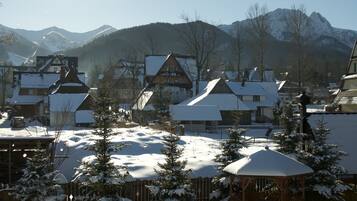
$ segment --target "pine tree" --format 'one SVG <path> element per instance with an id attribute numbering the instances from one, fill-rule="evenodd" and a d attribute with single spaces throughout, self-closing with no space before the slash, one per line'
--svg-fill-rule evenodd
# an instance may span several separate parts
<path id="1" fill-rule="evenodd" d="M 280 115 L 280 120 L 283 127 L 284 128 L 282 132 L 278 132 L 274 134 L 273 138 L 277 140 L 279 145 L 279 147 L 278 151 L 282 152 L 287 154 L 296 153 L 296 149 L 300 146 L 303 140 L 304 135 L 305 134 L 296 132 L 297 129 L 296 124 L 296 120 L 294 117 L 293 111 L 293 107 L 291 103 L 288 103 L 288 104 L 284 106 L 281 116 Z"/>
<path id="2" fill-rule="evenodd" d="M 307 178 L 306 183 L 307 189 L 310 191 L 318 192 L 319 194 L 328 199 L 337 200 L 343 200 L 342 193 L 349 188 L 344 183 L 336 177 L 345 173 L 344 168 L 338 164 L 341 158 L 346 153 L 339 151 L 337 145 L 327 143 L 327 138 L 330 133 L 326 127 L 324 122 L 320 121 L 314 133 L 315 139 L 311 144 L 308 150 L 299 150 L 298 155 L 299 160 L 303 162 L 314 170 L 313 174 Z"/>
<path id="3" fill-rule="evenodd" d="M 53 163 L 51 160 L 50 156 L 46 150 L 41 149 L 40 145 L 38 145 L 32 157 L 27 157 L 26 166 L 23 170 L 23 176 L 18 180 L 13 188 L 12 196 L 20 201 L 41 201 L 46 200 L 59 201 L 63 201 L 65 197 L 61 185 L 55 183 L 55 178 L 59 173 L 58 171 L 54 170 Z"/>
<path id="4" fill-rule="evenodd" d="M 244 157 L 239 151 L 243 148 L 248 146 L 247 145 L 246 141 L 243 137 L 245 130 L 241 129 L 229 129 L 229 136 L 227 140 L 221 143 L 222 153 L 216 156 L 215 161 L 219 164 L 218 167 L 219 175 L 214 178 L 213 181 L 215 190 L 210 194 L 210 200 L 224 200 L 228 199 L 229 193 L 229 187 L 228 174 L 222 171 L 226 166 Z"/>
<path id="5" fill-rule="evenodd" d="M 121 166 L 115 166 L 111 161 L 111 153 L 115 151 L 119 151 L 123 146 L 115 146 L 110 142 L 110 138 L 114 135 L 112 128 L 114 123 L 117 119 L 117 115 L 112 109 L 112 100 L 102 91 L 99 95 L 95 107 L 95 115 L 96 128 L 92 133 L 100 138 L 96 140 L 94 145 L 90 147 L 90 150 L 94 151 L 95 155 L 94 160 L 90 161 L 82 162 L 81 166 L 78 169 L 74 181 L 79 181 L 83 187 L 89 188 L 90 190 L 84 199 L 87 200 L 98 200 L 102 199 L 109 200 L 126 200 L 117 194 L 120 190 L 122 186 L 130 177 L 125 167 Z"/>
<path id="6" fill-rule="evenodd" d="M 160 170 L 154 170 L 158 175 L 158 180 L 152 185 L 147 187 L 154 196 L 161 201 L 189 201 L 194 200 L 194 194 L 191 188 L 190 176 L 191 170 L 184 170 L 186 165 L 187 161 L 181 161 L 179 160 L 182 155 L 183 150 L 178 147 L 178 143 L 180 139 L 177 135 L 171 133 L 167 136 L 164 136 L 164 148 L 160 151 L 166 156 L 165 163 L 158 163 Z"/>

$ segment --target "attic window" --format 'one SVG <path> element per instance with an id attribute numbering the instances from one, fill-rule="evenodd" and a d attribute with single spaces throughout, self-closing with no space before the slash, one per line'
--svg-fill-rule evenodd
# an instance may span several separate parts
<path id="1" fill-rule="evenodd" d="M 258 95 L 254 95 L 253 98 L 253 102 L 260 102 L 260 96 Z"/>

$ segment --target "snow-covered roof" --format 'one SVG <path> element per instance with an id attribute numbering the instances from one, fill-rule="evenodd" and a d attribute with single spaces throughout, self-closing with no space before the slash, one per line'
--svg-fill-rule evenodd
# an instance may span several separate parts
<path id="1" fill-rule="evenodd" d="M 75 112 L 77 109 L 83 102 L 88 95 L 88 93 L 70 94 L 63 94 L 59 93 L 57 94 L 53 94 L 49 95 L 49 110 L 52 112 Z"/>
<path id="2" fill-rule="evenodd" d="M 310 124 L 312 128 L 316 128 L 320 120 L 326 123 L 326 127 L 330 130 L 330 134 L 327 139 L 329 143 L 332 143 L 338 145 L 338 149 L 343 151 L 347 153 L 347 156 L 343 156 L 340 164 L 347 170 L 349 174 L 357 174 L 357 145 L 356 147 L 357 137 L 356 133 L 357 127 L 357 114 L 339 113 L 313 113 L 308 119 Z"/>
<path id="3" fill-rule="evenodd" d="M 286 80 L 278 81 L 278 79 L 276 82 L 278 89 L 279 92 L 285 84 L 286 82 Z"/>
<path id="4" fill-rule="evenodd" d="M 7 102 L 11 105 L 32 105 L 36 104 L 41 101 L 43 100 L 43 96 L 25 95 L 19 95 L 19 88 L 17 87 L 15 87 L 13 92 L 13 96 L 11 98 L 7 99 Z"/>
<path id="5" fill-rule="evenodd" d="M 196 80 L 197 76 L 197 69 L 196 60 L 194 58 L 190 57 L 183 57 L 175 56 L 176 59 L 187 74 L 191 81 Z"/>
<path id="6" fill-rule="evenodd" d="M 12 105 L 32 105 L 36 104 L 44 99 L 43 98 L 42 96 L 32 96 L 28 95 L 24 96 L 18 95 L 19 96 L 14 96 L 8 99 L 9 104 Z"/>
<path id="7" fill-rule="evenodd" d="M 150 110 L 154 109 L 154 108 L 147 105 L 147 104 L 154 93 L 152 90 L 147 90 L 149 91 L 143 91 L 140 96 L 136 102 L 133 106 L 132 109 L 135 110 Z"/>
<path id="8" fill-rule="evenodd" d="M 249 74 L 248 80 L 251 81 L 261 81 L 260 77 L 260 73 L 258 67 L 256 67 L 250 71 Z M 263 74 L 263 81 L 271 82 L 275 82 L 276 81 L 275 79 L 274 72 L 271 70 L 265 70 Z"/>
<path id="9" fill-rule="evenodd" d="M 233 80 L 237 79 L 238 75 L 238 72 L 236 71 L 225 71 L 224 73 L 227 79 L 229 80 Z"/>
<path id="10" fill-rule="evenodd" d="M 238 95 L 264 95 L 266 94 L 264 89 L 259 82 L 245 82 L 243 86 L 241 82 L 237 82 L 229 81 L 227 83 L 234 93 Z"/>
<path id="11" fill-rule="evenodd" d="M 59 74 L 35 73 L 22 73 L 21 75 L 21 79 L 20 84 L 21 88 L 48 88 L 59 79 Z"/>
<path id="12" fill-rule="evenodd" d="M 94 123 L 95 121 L 94 122 L 93 110 L 79 110 L 75 112 L 75 122 L 78 123 Z"/>
<path id="13" fill-rule="evenodd" d="M 296 160 L 279 152 L 272 150 L 268 149 L 264 149 L 257 152 L 249 156 L 243 158 L 226 166 L 223 170 L 224 171 L 231 174 L 244 176 L 266 176 L 281 177 L 300 175 L 308 174 L 314 172 L 311 168 Z"/>
<path id="14" fill-rule="evenodd" d="M 231 89 L 233 93 L 210 93 L 221 79 L 220 79 L 215 79 L 207 83 L 206 87 L 197 95 L 191 98 L 180 103 L 179 105 L 195 106 L 200 105 L 212 105 L 216 106 L 221 110 L 256 110 L 257 106 L 266 107 L 272 107 L 276 104 L 278 100 L 278 96 L 277 87 L 275 82 L 245 82 L 244 87 L 241 82 L 235 82 L 231 81 L 225 82 L 230 89 Z M 243 101 L 238 96 L 255 96 L 255 95 L 264 97 L 259 101 L 255 102 Z"/>
<path id="15" fill-rule="evenodd" d="M 171 105 L 170 108 L 170 113 L 173 120 L 178 121 L 220 121 L 222 120 L 220 112 L 217 106 L 211 105 L 200 105 L 196 106 L 176 105 Z"/>
<path id="16" fill-rule="evenodd" d="M 148 76 L 152 76 L 156 75 L 160 68 L 161 68 L 167 57 L 167 55 L 150 55 L 145 57 L 145 61 L 146 75 Z"/>
<path id="17" fill-rule="evenodd" d="M 215 106 L 220 110 L 251 110 L 253 109 L 249 107 L 244 104 L 235 94 L 231 93 L 222 93 L 212 94 L 211 92 L 217 84 L 221 79 L 219 78 L 208 82 L 208 83 L 205 89 L 198 94 L 198 95 L 179 104 L 179 105 L 184 106 L 182 105 L 193 106 Z"/>
<path id="18" fill-rule="evenodd" d="M 353 74 L 349 75 L 345 75 L 341 78 L 344 80 L 351 79 L 356 79 L 357 78 L 357 74 Z"/>
<path id="19" fill-rule="evenodd" d="M 33 73 L 21 73 L 20 83 L 20 87 L 23 88 L 48 88 L 53 84 L 59 79 L 60 75 L 59 73 L 35 73 L 31 72 Z M 77 75 L 79 79 L 83 82 L 85 82 L 85 74 L 83 73 L 78 73 Z"/>

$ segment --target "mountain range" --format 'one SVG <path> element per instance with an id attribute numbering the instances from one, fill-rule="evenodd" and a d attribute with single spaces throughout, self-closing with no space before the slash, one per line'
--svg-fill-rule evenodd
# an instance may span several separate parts
<path id="1" fill-rule="evenodd" d="M 0 45 L 0 59 L 6 60 L 16 64 L 26 61 L 31 61 L 31 58 L 37 55 L 44 55 L 59 52 L 73 56 L 78 56 L 81 70 L 88 71 L 95 65 L 103 66 L 122 58 L 126 58 L 135 53 L 135 56 L 141 60 L 145 54 L 166 54 L 171 52 L 180 53 L 187 53 L 182 43 L 180 36 L 180 32 L 185 28 L 185 24 L 154 23 L 125 29 L 118 30 L 108 25 L 102 26 L 94 30 L 83 33 L 75 33 L 56 27 L 52 27 L 37 31 L 33 31 L 20 29 L 14 29 L 0 25 L 0 36 L 10 34 L 16 39 L 10 44 L 4 44 Z M 352 47 L 357 37 L 357 31 L 338 28 L 332 26 L 327 19 L 317 12 L 313 12 L 309 16 L 305 15 L 309 22 L 308 32 L 311 37 L 311 44 L 309 48 L 310 65 L 314 67 L 314 71 L 325 67 L 327 62 L 329 67 L 324 71 L 328 71 L 338 78 L 344 71 Z M 268 43 L 266 58 L 266 66 L 273 68 L 291 68 L 293 55 L 291 50 L 293 46 L 290 41 L 291 34 L 287 28 L 286 23 L 286 18 L 292 10 L 288 9 L 277 9 L 268 13 L 267 14 L 270 27 L 270 35 Z M 233 31 L 235 26 L 239 24 L 244 33 L 249 21 L 247 20 L 241 20 L 228 25 L 221 25 L 215 26 L 199 21 L 190 23 L 202 23 L 206 26 L 210 26 L 215 30 L 218 40 L 218 55 L 221 63 L 229 63 L 232 58 L 232 53 L 231 42 L 234 36 Z M 243 36 L 243 44 L 244 48 L 242 62 L 242 67 L 253 67 L 256 63 L 254 56 L 253 42 L 246 32 Z"/>
<path id="2" fill-rule="evenodd" d="M 24 62 L 30 62 L 32 57 L 39 55 L 45 55 L 63 51 L 69 49 L 78 47 L 90 42 L 97 38 L 104 36 L 116 31 L 115 28 L 108 25 L 104 25 L 94 30 L 82 33 L 71 32 L 57 27 L 51 27 L 37 31 L 21 29 L 16 29 L 0 25 L 0 36 L 5 36 L 10 35 L 12 39 L 11 42 L 3 44 L 0 48 L 0 58 L 8 61 L 16 65 L 20 65 Z"/>
<path id="3" fill-rule="evenodd" d="M 331 25 L 327 19 L 317 12 L 312 12 L 309 16 L 302 14 L 304 18 L 308 21 L 307 32 L 312 39 L 317 40 L 321 38 L 329 37 L 351 48 L 353 47 L 354 43 L 357 38 L 357 31 L 351 30 L 346 29 L 336 28 Z M 280 8 L 266 14 L 270 28 L 270 34 L 276 39 L 280 41 L 289 41 L 291 36 L 287 27 L 287 19 L 293 10 L 289 9 L 282 9 Z M 228 33 L 231 33 L 238 24 L 243 27 L 247 27 L 249 23 L 248 19 L 241 21 L 237 21 L 229 25 L 219 25 L 218 27 Z"/>

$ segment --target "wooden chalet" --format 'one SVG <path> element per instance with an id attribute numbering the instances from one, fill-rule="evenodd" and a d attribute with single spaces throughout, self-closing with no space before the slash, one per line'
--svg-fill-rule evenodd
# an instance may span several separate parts
<path id="1" fill-rule="evenodd" d="M 8 104 L 13 107 L 15 115 L 20 115 L 26 117 L 42 117 L 47 115 L 48 109 L 48 101 L 49 89 L 54 83 L 60 79 L 60 73 L 54 72 L 23 72 L 14 72 L 13 77 L 13 90 L 12 97 L 7 100 Z M 84 73 L 78 73 L 79 78 L 84 81 Z"/>
<path id="2" fill-rule="evenodd" d="M 50 87 L 51 91 L 49 97 L 49 106 L 50 126 L 79 125 L 89 125 L 94 123 L 93 113 L 92 108 L 94 101 L 93 97 L 88 93 L 89 89 L 78 77 L 75 69 L 70 69 L 65 75 Z"/>
<path id="3" fill-rule="evenodd" d="M 342 76 L 340 89 L 339 90 L 335 99 L 333 105 L 337 107 L 336 109 L 339 111 L 344 112 L 357 112 L 357 41 L 356 41 L 350 57 L 350 59 L 348 67 L 346 71 L 346 74 Z"/>
<path id="4" fill-rule="evenodd" d="M 33 118 L 37 118 L 47 124 L 49 122 L 52 126 L 67 125 L 89 125 L 93 123 L 93 117 L 91 107 L 93 100 L 92 96 L 88 94 L 89 89 L 85 84 L 85 78 L 84 73 L 77 73 L 78 62 L 78 58 L 74 57 L 66 57 L 62 55 L 52 55 L 43 57 L 37 57 L 37 62 L 38 72 L 14 72 L 14 77 L 13 96 L 8 100 L 9 104 L 13 107 L 16 115 Z"/>
<path id="5" fill-rule="evenodd" d="M 152 120 L 156 118 L 156 111 L 167 111 L 170 104 L 177 104 L 188 98 L 192 97 L 194 89 L 194 84 L 197 77 L 197 68 L 195 59 L 192 57 L 174 54 L 170 54 L 166 56 L 162 55 L 154 55 L 146 56 L 145 61 L 145 75 L 146 87 L 141 91 L 132 108 L 133 112 L 133 118 L 136 120 L 135 116 L 141 116 L 141 121 L 146 120 Z"/>
<path id="6" fill-rule="evenodd" d="M 151 81 L 150 82 L 151 85 L 168 86 L 176 86 L 184 88 L 191 89 L 193 85 L 191 76 L 180 64 L 176 58 L 174 54 L 170 54 L 162 65 L 161 67 L 155 76 L 153 76 Z"/>
<path id="7" fill-rule="evenodd" d="M 215 129 L 214 126 L 221 125 L 230 126 L 238 123 L 242 125 L 246 125 L 255 122 L 259 123 L 264 122 L 271 122 L 273 117 L 273 110 L 279 100 L 277 90 L 276 84 L 272 82 L 238 82 L 226 81 L 220 78 L 208 82 L 206 87 L 197 95 L 178 104 L 170 106 L 170 114 L 172 119 L 182 124 L 184 124 L 187 129 L 191 130 L 206 131 L 204 130 Z"/>

